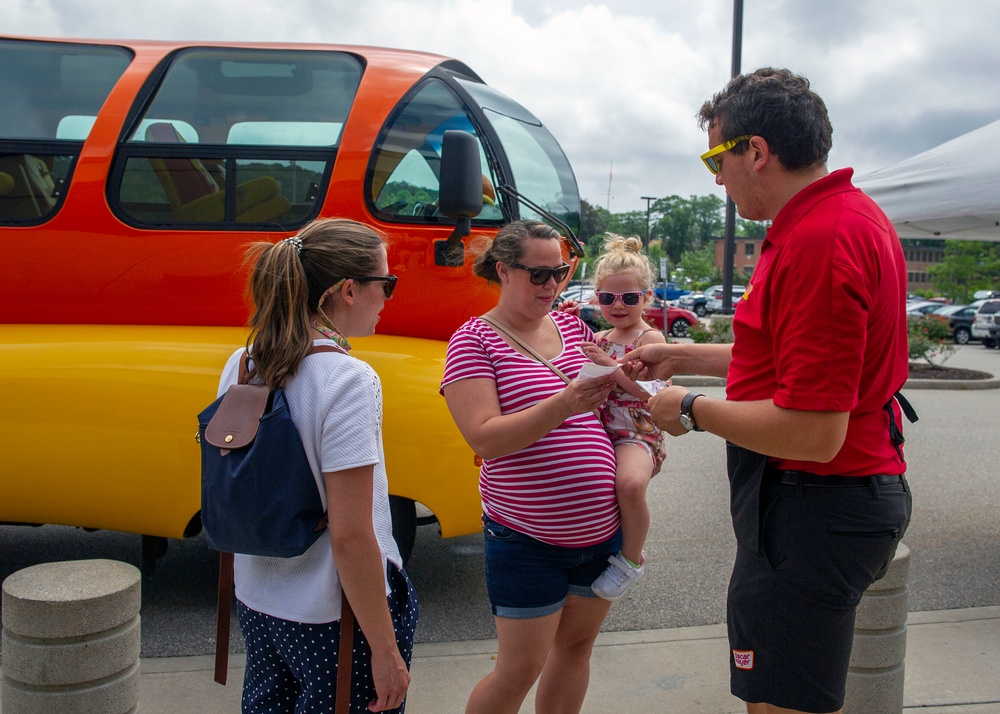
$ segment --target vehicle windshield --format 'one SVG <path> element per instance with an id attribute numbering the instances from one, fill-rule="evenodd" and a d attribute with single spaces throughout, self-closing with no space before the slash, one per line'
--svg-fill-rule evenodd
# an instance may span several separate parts
<path id="1" fill-rule="evenodd" d="M 568 160 L 555 139 L 539 120 L 520 105 L 488 86 L 456 77 L 458 83 L 482 109 L 487 120 L 500 138 L 512 171 L 514 187 L 521 194 L 568 225 L 575 233 L 579 233 L 580 217 L 580 200 L 576 180 Z M 545 217 L 521 202 L 520 212 L 521 218 L 533 218 L 544 221 Z"/>

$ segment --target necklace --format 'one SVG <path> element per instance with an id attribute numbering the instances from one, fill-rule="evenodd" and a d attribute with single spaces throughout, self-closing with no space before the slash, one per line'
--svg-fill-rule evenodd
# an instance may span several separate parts
<path id="1" fill-rule="evenodd" d="M 324 322 L 327 324 L 321 324 L 314 319 L 311 320 L 312 327 L 327 338 L 335 342 L 340 347 L 346 351 L 350 350 L 351 346 L 347 339 L 341 335 L 334 324 L 330 320 L 324 313 Z"/>

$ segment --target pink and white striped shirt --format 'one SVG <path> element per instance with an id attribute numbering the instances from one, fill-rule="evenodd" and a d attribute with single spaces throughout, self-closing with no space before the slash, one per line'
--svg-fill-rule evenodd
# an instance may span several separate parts
<path id="1" fill-rule="evenodd" d="M 548 544 L 569 547 L 582 547 L 600 543 L 612 537 L 619 526 L 619 513 L 615 493 L 615 454 L 604 428 L 591 411 L 574 415 L 535 443 L 515 453 L 483 461 L 480 477 L 480 491 L 484 512 L 495 521 Z M 474 317 L 457 330 L 449 342 L 441 387 L 463 379 L 489 379 L 495 381 L 502 415 L 525 410 L 565 388 L 563 380 L 543 364 L 514 350 L 486 322 Z M 593 341 L 593 334 L 583 322 L 568 313 L 549 313 L 562 338 L 563 351 L 551 362 L 571 379 L 589 359 L 578 350 L 581 341 Z"/>

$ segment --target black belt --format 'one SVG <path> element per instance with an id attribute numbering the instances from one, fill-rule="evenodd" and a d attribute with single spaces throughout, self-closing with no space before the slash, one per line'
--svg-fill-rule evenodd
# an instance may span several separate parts
<path id="1" fill-rule="evenodd" d="M 887 475 L 883 474 L 855 477 L 839 475 L 819 475 L 804 471 L 782 470 L 768 468 L 765 475 L 769 480 L 786 485 L 799 485 L 825 487 L 847 487 L 870 486 L 873 482 L 879 485 L 887 485 L 903 483 L 904 475 Z"/>

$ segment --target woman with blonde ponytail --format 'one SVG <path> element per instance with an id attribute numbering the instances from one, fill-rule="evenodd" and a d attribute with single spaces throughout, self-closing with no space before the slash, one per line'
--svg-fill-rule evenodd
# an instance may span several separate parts
<path id="1" fill-rule="evenodd" d="M 244 712 L 333 712 L 339 665 L 352 667 L 351 711 L 403 711 L 410 678 L 408 671 L 417 616 L 417 601 L 392 535 L 381 430 L 382 402 L 380 379 L 369 365 L 349 355 L 349 338 L 371 335 L 396 284 L 396 276 L 389 275 L 385 240 L 368 226 L 347 219 L 320 219 L 280 243 L 251 244 L 246 257 L 253 267 L 247 291 L 253 304 L 248 347 L 251 357 L 249 376 L 273 389 L 283 387 L 327 513 L 329 538 L 319 538 L 304 554 L 290 559 L 235 555 L 236 604 L 247 653 L 242 699 Z M 357 622 L 354 653 L 338 653 L 342 590 L 352 605 Z M 236 381 L 242 348 L 230 358 L 221 377 L 220 394 Z M 309 354 L 313 346 L 333 346 L 334 350 Z"/>

